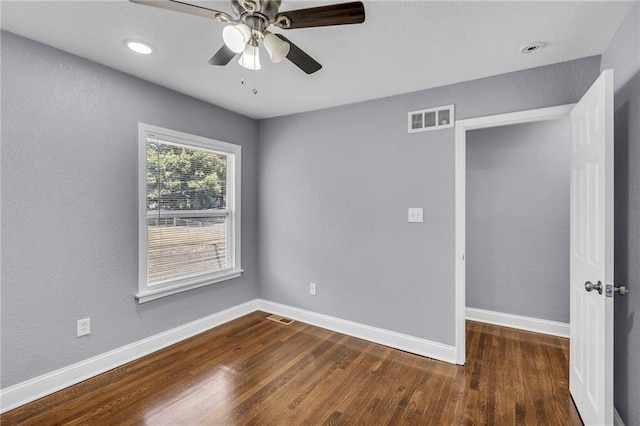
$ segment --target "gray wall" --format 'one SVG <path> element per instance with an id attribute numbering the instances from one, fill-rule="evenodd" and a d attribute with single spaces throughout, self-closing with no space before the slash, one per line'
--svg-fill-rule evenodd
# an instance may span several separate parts
<path id="1" fill-rule="evenodd" d="M 571 130 L 569 120 L 565 119 L 483 129 L 467 132 L 466 217 L 466 306 L 481 309 L 567 323 L 569 322 L 569 182 Z"/>
<path id="2" fill-rule="evenodd" d="M 454 339 L 453 232 L 453 130 L 406 134 L 406 111 L 455 103 L 458 119 L 576 102 L 598 75 L 601 60 L 594 57 L 354 105 L 261 121 L 257 127 L 255 121 L 2 31 L 2 302 L 2 384 L 3 388 L 258 297 L 449 344 Z M 136 124 L 140 121 L 243 145 L 243 278 L 139 305 L 132 298 L 137 288 L 136 163 Z M 603 67 L 617 68 L 616 117 L 616 276 L 631 285 L 632 293 L 616 302 L 616 391 L 616 405 L 628 424 L 640 423 L 639 407 L 630 399 L 640 391 L 640 336 L 634 313 L 639 305 L 640 249 L 640 176 L 638 46 L 638 6 L 603 57 Z M 75 338 L 75 320 L 87 316 L 92 317 L 92 336 L 80 339 Z M 406 223 L 406 207 L 425 207 L 425 224 Z M 308 282 L 318 282 L 318 296 L 308 296 Z M 258 248 L 261 255 L 258 275 Z"/>
<path id="3" fill-rule="evenodd" d="M 467 118 L 576 102 L 599 75 L 600 57 L 592 57 L 358 104 L 260 121 L 259 225 L 261 296 L 266 299 L 450 345 L 454 345 L 454 129 L 407 134 L 407 111 L 455 103 L 457 120 Z M 407 207 L 424 207 L 425 223 L 407 223 Z M 318 296 L 309 296 L 309 282 L 318 283 Z"/>
<path id="4" fill-rule="evenodd" d="M 640 388 L 640 7 L 637 3 L 602 57 L 602 69 L 614 68 L 615 86 L 615 137 L 615 244 L 614 248 L 615 270 L 615 281 L 619 284 L 627 283 L 631 290 L 624 298 L 616 296 L 614 308 L 615 330 L 614 397 L 616 407 L 626 425 L 640 425 L 640 406 L 639 402 Z"/>
<path id="5" fill-rule="evenodd" d="M 257 125 L 255 121 L 6 32 L 2 32 L 2 327 L 2 388 L 105 352 L 258 297 L 257 242 Z M 133 296 L 137 291 L 137 122 L 147 123 L 243 145 L 242 239 L 244 275 L 240 278 L 138 305 Z M 76 319 L 90 316 L 92 332 L 89 337 L 76 338 Z"/>

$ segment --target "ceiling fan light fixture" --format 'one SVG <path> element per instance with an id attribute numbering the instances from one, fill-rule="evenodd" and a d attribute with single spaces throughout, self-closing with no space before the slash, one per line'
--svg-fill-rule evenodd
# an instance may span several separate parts
<path id="1" fill-rule="evenodd" d="M 232 51 L 236 53 L 240 53 L 244 51 L 248 43 L 252 36 L 252 30 L 245 24 L 241 23 L 236 25 L 230 25 L 226 26 L 223 30 L 223 39 L 226 46 Z"/>
<path id="2" fill-rule="evenodd" d="M 289 53 L 290 49 L 290 44 L 269 32 L 265 32 L 265 35 L 263 41 L 264 46 L 268 53 L 270 58 L 273 63 L 277 63 L 281 61 L 286 58 Z"/>
<path id="3" fill-rule="evenodd" d="M 247 44 L 238 62 L 242 67 L 252 70 L 260 70 L 261 68 L 258 45 Z"/>
<path id="4" fill-rule="evenodd" d="M 263 42 L 272 62 L 277 63 L 285 58 L 307 74 L 313 74 L 323 67 L 319 63 L 281 33 L 273 34 L 266 30 L 271 26 L 278 27 L 283 30 L 360 24 L 365 21 L 365 10 L 363 0 L 352 0 L 342 3 L 316 6 L 280 12 L 281 0 L 230 0 L 235 17 L 221 11 L 189 3 L 182 0 L 128 0 L 133 3 L 208 18 L 227 23 L 223 31 L 224 45 L 209 59 L 209 64 L 217 66 L 225 66 L 240 54 L 239 63 L 245 68 L 256 70 L 261 68 L 258 49 L 259 43 Z"/>

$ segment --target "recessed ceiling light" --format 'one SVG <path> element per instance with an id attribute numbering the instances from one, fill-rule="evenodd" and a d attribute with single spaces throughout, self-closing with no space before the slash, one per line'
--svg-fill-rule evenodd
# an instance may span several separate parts
<path id="1" fill-rule="evenodd" d="M 131 50 L 137 53 L 146 55 L 151 54 L 154 50 L 152 47 L 142 42 L 133 40 L 126 40 L 125 45 Z"/>
<path id="2" fill-rule="evenodd" d="M 545 47 L 545 43 L 541 42 L 535 42 L 527 45 L 521 48 L 520 51 L 522 53 L 532 53 L 540 50 Z"/>

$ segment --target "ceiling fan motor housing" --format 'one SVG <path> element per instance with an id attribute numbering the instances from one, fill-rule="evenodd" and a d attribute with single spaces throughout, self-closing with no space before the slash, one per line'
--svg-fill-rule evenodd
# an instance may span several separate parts
<path id="1" fill-rule="evenodd" d="M 268 26 L 269 22 L 272 22 L 279 10 L 281 0 L 231 0 L 231 6 L 236 15 L 241 17 L 245 24 L 248 17 L 256 17 L 264 21 L 264 27 Z"/>

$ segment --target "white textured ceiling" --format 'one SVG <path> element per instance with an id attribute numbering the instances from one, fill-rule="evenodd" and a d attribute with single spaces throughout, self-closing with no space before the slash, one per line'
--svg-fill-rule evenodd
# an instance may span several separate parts
<path id="1" fill-rule="evenodd" d="M 323 70 L 308 76 L 286 60 L 278 64 L 270 63 L 266 54 L 261 57 L 263 69 L 259 71 L 246 70 L 233 61 L 225 67 L 210 66 L 207 62 L 222 44 L 222 22 L 131 3 L 125 0 L 111 1 L 3 1 L 1 5 L 1 24 L 4 29 L 253 118 L 265 118 L 324 108 L 424 89 L 603 53 L 618 28 L 633 5 L 634 1 L 470 1 L 365 1 L 366 21 L 360 25 L 273 31 L 281 32 L 323 65 Z M 141 39 L 155 47 L 156 52 L 149 56 L 136 55 L 124 47 L 124 39 Z M 282 0 L 280 11 L 341 2 Z M 545 42 L 548 47 L 534 54 L 519 54 L 520 47 L 535 41 Z M 193 1 L 197 5 L 230 12 L 229 1 Z"/>

